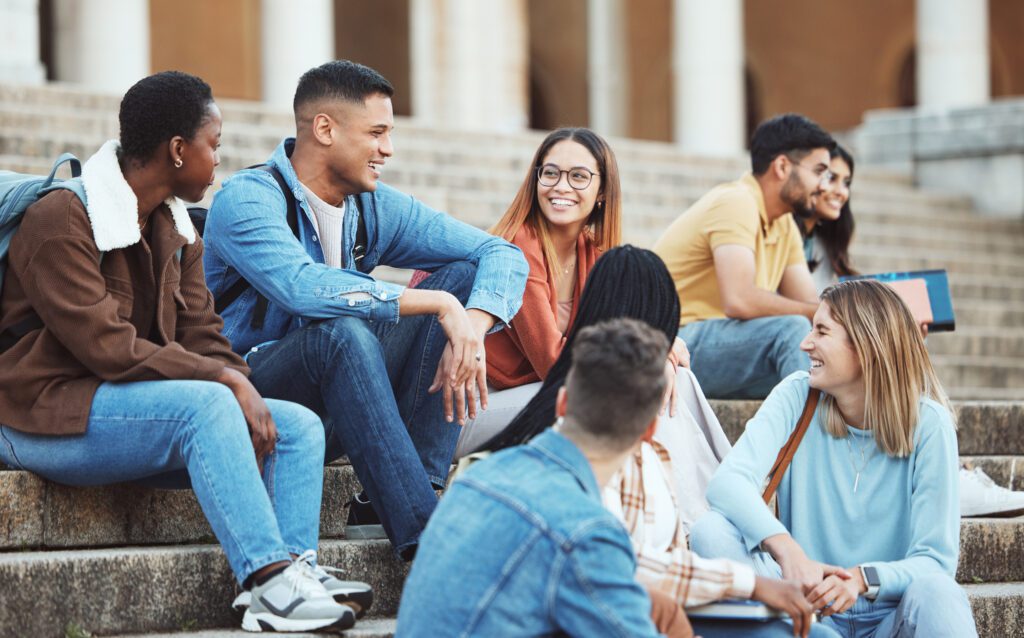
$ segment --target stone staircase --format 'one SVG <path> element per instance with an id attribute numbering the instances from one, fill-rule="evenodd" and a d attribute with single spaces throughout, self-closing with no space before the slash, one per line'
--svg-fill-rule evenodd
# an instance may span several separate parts
<path id="1" fill-rule="evenodd" d="M 191 493 L 122 485 L 88 490 L 58 486 L 22 471 L 1 468 L 0 485 L 0 636 L 171 635 L 222 637 L 243 635 L 229 609 L 234 582 Z M 866 168 L 857 172 L 853 202 L 858 228 L 853 257 L 863 272 L 932 267 L 948 268 L 957 316 L 957 332 L 930 336 L 928 342 L 941 378 L 957 401 L 961 459 L 982 468 L 1000 484 L 1024 489 L 1024 484 L 1024 362 L 1024 223 L 975 217 L 966 198 L 933 195 L 914 189 L 907 178 Z M 497 220 L 519 185 L 542 133 L 503 135 L 432 129 L 409 119 L 399 119 L 395 135 L 396 156 L 385 168 L 384 180 L 468 222 L 485 228 Z M 26 88 L 0 85 L 0 168 L 46 174 L 54 157 L 67 150 L 84 159 L 116 131 L 117 98 L 60 86 Z M 744 171 L 744 162 L 684 156 L 670 145 L 612 139 L 625 186 L 625 240 L 648 247 L 673 218 L 709 188 Z M 1024 636 L 1024 519 L 964 519 L 958 579 L 967 587 L 982 636 Z M 386 542 L 344 539 L 345 503 L 358 486 L 350 466 L 337 464 L 325 467 L 321 560 L 347 569 L 350 578 L 368 580 L 377 592 L 372 615 L 346 634 L 366 638 L 391 635 L 406 568 L 393 557 Z M 221 101 L 225 119 L 220 178 L 265 158 L 293 125 L 291 116 L 257 104 Z M 733 440 L 756 408 L 757 402 L 715 402 L 715 410 Z M 407 273 L 388 270 L 387 277 L 400 281 Z"/>

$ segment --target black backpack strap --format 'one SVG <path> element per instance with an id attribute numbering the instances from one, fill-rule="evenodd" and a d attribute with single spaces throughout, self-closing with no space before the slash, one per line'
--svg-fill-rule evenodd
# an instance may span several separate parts
<path id="1" fill-rule="evenodd" d="M 276 181 L 286 200 L 287 211 L 286 216 L 286 221 L 294 236 L 299 239 L 298 212 L 298 206 L 293 193 L 288 186 L 279 170 L 270 164 L 260 164 L 247 167 L 269 173 Z M 215 300 L 215 311 L 220 314 L 243 294 L 251 285 L 247 280 L 240 276 L 238 280 Z M 265 296 L 257 292 L 257 297 L 250 326 L 257 330 L 263 327 L 269 303 Z"/>
<path id="2" fill-rule="evenodd" d="M 354 266 L 358 270 L 360 265 L 368 250 L 368 235 L 366 226 L 365 217 L 359 198 L 355 196 L 354 200 L 356 204 L 357 220 L 357 231 L 355 244 L 352 251 Z"/>
<path id="3" fill-rule="evenodd" d="M 0 354 L 12 347 L 28 334 L 33 331 L 44 327 L 44 323 L 38 315 L 33 312 L 31 316 L 17 323 L 10 326 L 0 334 Z"/>

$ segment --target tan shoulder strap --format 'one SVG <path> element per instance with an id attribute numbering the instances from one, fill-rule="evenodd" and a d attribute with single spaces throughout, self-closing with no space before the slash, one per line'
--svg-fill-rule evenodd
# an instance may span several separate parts
<path id="1" fill-rule="evenodd" d="M 780 451 L 768 475 L 768 484 L 764 491 L 763 496 L 765 503 L 770 503 L 808 428 L 810 422 L 818 403 L 820 396 L 820 390 L 810 387 L 804 408 L 796 427 Z"/>

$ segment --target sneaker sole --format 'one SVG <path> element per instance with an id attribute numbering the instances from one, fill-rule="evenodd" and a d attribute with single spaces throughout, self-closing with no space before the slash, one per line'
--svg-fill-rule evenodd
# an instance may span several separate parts
<path id="1" fill-rule="evenodd" d="M 352 628 L 356 621 L 355 613 L 350 608 L 346 608 L 346 612 L 338 619 L 293 619 L 285 618 L 269 613 L 254 613 L 250 609 L 246 610 L 241 626 L 244 631 L 257 633 L 265 631 L 280 632 L 306 632 L 324 629 L 335 629 L 343 631 Z"/>
<path id="2" fill-rule="evenodd" d="M 1016 508 L 1001 510 L 983 510 L 965 512 L 961 512 L 961 518 L 1010 518 L 1024 515 L 1024 507 L 1014 507 Z"/>
<path id="3" fill-rule="evenodd" d="M 373 525 L 367 525 L 347 526 L 345 530 L 345 538 L 352 540 L 367 540 L 386 539 L 387 536 L 381 523 Z"/>
<path id="4" fill-rule="evenodd" d="M 373 592 L 364 590 L 354 590 L 347 592 L 334 592 L 332 595 L 336 602 L 350 607 L 355 613 L 357 619 L 362 618 L 373 604 Z"/>

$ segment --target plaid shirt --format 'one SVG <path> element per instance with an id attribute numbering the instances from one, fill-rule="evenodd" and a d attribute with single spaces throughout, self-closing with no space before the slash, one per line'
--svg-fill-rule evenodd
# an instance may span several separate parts
<path id="1" fill-rule="evenodd" d="M 671 486 L 671 459 L 667 450 L 654 440 L 643 445 L 611 480 L 605 492 L 605 503 L 621 519 L 630 535 L 637 553 L 638 564 L 636 576 L 639 582 L 673 596 L 682 607 L 695 606 L 726 598 L 750 598 L 754 588 L 755 576 L 751 567 L 723 559 L 703 559 L 689 550 L 685 533 L 679 518 L 675 495 Z M 645 489 L 645 481 L 661 481 L 671 497 L 673 506 L 671 511 L 658 511 L 648 506 Z M 646 542 L 646 534 L 655 527 L 674 525 L 672 539 L 668 547 L 656 547 Z M 652 451 L 661 462 L 644 464 L 644 449 L 648 446 L 648 460 Z"/>

